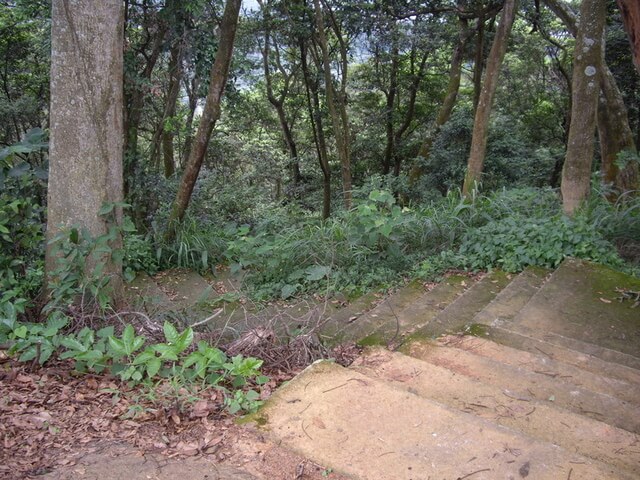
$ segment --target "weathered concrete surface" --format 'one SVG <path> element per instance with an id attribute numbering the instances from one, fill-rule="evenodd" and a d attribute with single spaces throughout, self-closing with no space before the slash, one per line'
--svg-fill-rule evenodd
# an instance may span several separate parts
<path id="1" fill-rule="evenodd" d="M 552 379 L 556 379 L 565 384 L 583 388 L 591 391 L 613 396 L 623 401 L 640 405 L 640 384 L 632 383 L 582 369 L 575 366 L 554 360 L 540 353 L 535 354 L 495 343 L 484 338 L 469 336 L 446 336 L 437 340 L 439 344 L 471 352 L 476 355 L 489 358 L 510 366 L 526 369 L 530 372 L 544 375 Z"/>
<path id="2" fill-rule="evenodd" d="M 476 283 L 460 297 L 449 305 L 439 314 L 435 318 L 419 329 L 414 334 L 419 338 L 434 338 L 443 334 L 450 333 L 456 333 L 471 323 L 472 319 L 504 289 L 512 281 L 512 275 L 499 271 L 495 271 L 486 275 L 483 279 Z"/>
<path id="3" fill-rule="evenodd" d="M 610 395 L 590 391 L 584 388 L 569 384 L 541 373 L 533 372 L 525 368 L 510 365 L 466 351 L 437 344 L 419 341 L 406 345 L 405 351 L 411 356 L 448 369 L 452 371 L 497 387 L 501 389 L 526 393 L 526 397 L 551 404 L 556 404 L 566 409 L 632 432 L 640 433 L 640 406 L 626 402 Z"/>
<path id="4" fill-rule="evenodd" d="M 473 318 L 472 323 L 491 324 L 495 319 L 508 320 L 512 320 L 537 292 L 542 286 L 551 272 L 545 269 L 530 267 L 518 275 L 500 292 L 496 295 L 495 299 L 484 308 Z"/>
<path id="5" fill-rule="evenodd" d="M 400 344 L 407 335 L 429 323 L 475 283 L 473 279 L 461 276 L 452 276 L 447 278 L 428 292 L 418 291 L 411 302 L 401 310 L 397 310 L 398 305 L 394 306 L 390 298 L 384 301 L 368 315 L 370 325 L 366 328 L 361 328 L 349 332 L 351 337 L 363 345 L 371 345 L 375 344 L 384 345 L 391 343 Z M 371 332 L 372 326 L 376 331 Z M 367 332 L 368 336 L 362 337 Z"/>
<path id="6" fill-rule="evenodd" d="M 600 265 L 576 260 L 566 260 L 554 273 L 549 280 L 515 318 L 513 322 L 516 331 L 534 332 L 542 339 L 551 339 L 555 336 L 574 340 L 582 342 L 625 354 L 637 358 L 637 362 L 629 358 L 626 364 L 635 368 L 640 367 L 640 309 L 631 307 L 631 302 L 620 302 L 616 299 L 621 296 L 616 288 L 640 291 L 640 280 Z"/>
<path id="7" fill-rule="evenodd" d="M 583 370 L 640 385 L 640 371 L 618 363 L 607 361 L 595 356 L 546 341 L 526 334 L 522 332 L 518 333 L 501 326 L 487 326 L 483 328 L 484 337 L 498 343 L 535 354 L 540 354 L 557 361 L 576 366 Z M 533 336 L 539 332 L 532 332 Z"/>
<path id="8" fill-rule="evenodd" d="M 640 477 L 640 437 L 632 433 L 566 410 L 548 402 L 537 401 L 526 391 L 508 390 L 489 385 L 447 369 L 377 347 L 370 348 L 351 368 L 370 377 L 387 382 L 392 385 L 464 412 L 469 413 L 521 432 L 533 438 L 549 442 L 593 459 L 607 463 Z"/>
<path id="9" fill-rule="evenodd" d="M 631 478 L 615 469 L 491 423 L 469 414 L 458 412 L 413 394 L 391 387 L 373 379 L 328 362 L 319 362 L 310 367 L 274 395 L 261 412 L 266 428 L 286 445 L 320 463 L 363 480 L 413 479 L 422 478 L 452 479 L 472 477 L 481 480 L 530 477 L 538 480 L 576 478 L 584 479 Z"/>

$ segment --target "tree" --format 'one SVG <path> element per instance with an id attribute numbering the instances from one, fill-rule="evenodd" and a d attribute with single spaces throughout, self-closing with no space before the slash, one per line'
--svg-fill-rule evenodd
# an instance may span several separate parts
<path id="1" fill-rule="evenodd" d="M 464 58 L 464 51 L 470 37 L 470 32 L 468 28 L 468 23 L 466 19 L 458 18 L 459 28 L 458 40 L 452 52 L 451 64 L 449 72 L 449 79 L 445 95 L 442 103 L 437 115 L 420 148 L 419 157 L 426 159 L 429 157 L 432 146 L 441 129 L 449 120 L 453 111 L 457 98 L 461 80 L 462 67 Z M 410 181 L 413 185 L 424 174 L 422 161 L 418 161 L 413 166 L 410 173 Z"/>
<path id="2" fill-rule="evenodd" d="M 186 164 L 176 196 L 169 219 L 170 225 L 168 232 L 170 238 L 173 234 L 176 222 L 182 221 L 188 207 L 194 187 L 204 159 L 213 129 L 221 114 L 221 101 L 227 79 L 232 56 L 240 9 L 242 0 L 227 0 L 220 27 L 219 44 L 214 64 L 211 68 L 209 88 L 198 130 L 194 138 L 189 157 Z"/>
<path id="3" fill-rule="evenodd" d="M 122 202 L 123 195 L 122 158 L 124 132 L 122 120 L 123 90 L 123 9 L 121 0 L 106 0 L 99 2 L 84 0 L 54 0 L 52 6 L 52 36 L 50 154 L 47 237 L 51 239 L 64 229 L 77 224 L 95 237 L 112 232 L 116 247 L 121 241 L 114 224 L 121 221 L 121 208 L 115 208 L 116 216 L 108 219 L 98 214 L 104 204 Z M 105 273 L 111 276 L 111 284 L 117 300 L 121 283 L 121 266 L 107 257 Z M 49 247 L 46 262 L 48 274 L 54 269 L 55 259 Z"/>
<path id="4" fill-rule="evenodd" d="M 617 0 L 628 36 L 633 54 L 634 62 L 639 73 L 640 71 L 640 3 L 636 0 Z"/>
<path id="5" fill-rule="evenodd" d="M 351 206 L 352 188 L 351 165 L 351 151 L 350 144 L 351 140 L 350 125 L 346 106 L 347 100 L 347 92 L 348 48 L 339 25 L 332 10 L 325 5 L 330 20 L 330 24 L 338 42 L 339 59 L 338 67 L 341 77 L 339 89 L 334 85 L 328 40 L 325 30 L 324 13 L 320 0 L 314 0 L 317 36 L 317 41 L 321 51 L 326 93 L 326 100 L 332 122 L 338 155 L 341 165 L 343 188 L 343 196 L 345 209 L 349 210 Z"/>
<path id="6" fill-rule="evenodd" d="M 567 150 L 562 175 L 561 188 L 564 212 L 571 216 L 589 195 L 591 169 L 593 157 L 595 127 L 599 88 L 599 80 L 602 73 L 602 40 L 606 13 L 605 3 L 600 0 L 583 0 L 580 11 L 580 19 L 577 34 L 574 57 L 572 85 L 572 111 Z"/>
<path id="7" fill-rule="evenodd" d="M 601 92 L 597 114 L 597 124 L 600 143 L 601 169 L 603 183 L 614 188 L 612 198 L 617 198 L 616 194 L 636 190 L 638 186 L 638 164 L 634 161 L 628 161 L 621 169 L 618 161 L 619 155 L 624 152 L 628 152 L 632 158 L 636 151 L 627 111 L 622 94 L 613 75 L 605 61 L 605 49 L 603 44 L 601 51 L 602 57 L 600 61 L 602 69 L 599 79 Z M 546 0 L 547 5 L 563 22 L 573 37 L 578 35 L 577 21 L 575 15 L 565 3 L 559 0 Z"/>
<path id="8" fill-rule="evenodd" d="M 463 186 L 463 195 L 468 196 L 476 183 L 479 182 L 483 167 L 487 144 L 489 121 L 494 96 L 496 89 L 501 66 L 506 52 L 508 39 L 515 18 L 516 0 L 506 0 L 503 9 L 500 21 L 488 59 L 485 76 L 476 110 L 470 155 L 468 160 L 467 171 Z"/>

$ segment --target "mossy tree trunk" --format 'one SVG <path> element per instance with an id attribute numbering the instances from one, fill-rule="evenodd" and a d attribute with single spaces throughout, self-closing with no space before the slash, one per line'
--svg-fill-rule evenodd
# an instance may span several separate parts
<path id="1" fill-rule="evenodd" d="M 563 200 L 563 207 L 566 214 L 572 215 L 587 198 L 590 190 L 590 180 L 593 157 L 597 107 L 600 88 L 599 83 L 603 68 L 602 63 L 603 32 L 606 15 L 605 4 L 602 0 L 582 0 L 579 23 L 574 53 L 572 85 L 572 111 L 567 150 L 562 175 L 561 189 Z"/>
<path id="2" fill-rule="evenodd" d="M 471 148 L 463 188 L 463 196 L 468 196 L 481 178 L 486 150 L 490 115 L 501 67 L 507 48 L 508 40 L 515 17 L 516 5 L 516 0 L 506 0 L 503 9 L 500 21 L 487 62 L 485 76 L 475 114 Z"/>
<path id="3" fill-rule="evenodd" d="M 620 169 L 617 161 L 620 153 L 627 151 L 633 156 L 636 150 L 626 108 L 623 97 L 613 75 L 604 60 L 604 45 L 601 50 L 602 56 L 600 60 L 602 68 L 599 80 L 601 92 L 597 114 L 597 123 L 600 145 L 602 179 L 604 184 L 614 187 L 610 199 L 618 198 L 618 194 L 638 189 L 638 163 L 633 161 L 628 162 Z M 578 36 L 577 17 L 567 4 L 560 0 L 545 0 L 547 5 L 562 21 L 573 36 Z"/>
<path id="4" fill-rule="evenodd" d="M 123 141 L 124 137 L 122 107 L 123 103 L 123 3 L 119 0 L 106 0 L 99 2 L 84 0 L 54 0 L 52 4 L 50 147 L 47 238 L 51 239 L 64 229 L 74 225 L 84 228 L 94 237 L 104 235 L 123 218 L 121 209 L 115 209 L 115 214 L 108 218 L 98 215 L 104 203 L 123 202 Z M 116 301 L 121 298 L 121 266 L 106 256 L 105 274 L 109 275 Z M 47 248 L 46 266 L 49 275 L 55 267 L 56 260 L 51 248 Z M 120 247 L 121 239 L 117 234 L 112 247 Z"/>

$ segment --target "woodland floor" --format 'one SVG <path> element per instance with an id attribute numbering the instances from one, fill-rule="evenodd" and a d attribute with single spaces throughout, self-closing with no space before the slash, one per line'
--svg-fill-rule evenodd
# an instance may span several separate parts
<path id="1" fill-rule="evenodd" d="M 131 471 L 137 471 L 136 478 L 175 478 L 172 471 L 179 472 L 182 479 L 208 478 L 333 479 L 343 478 L 266 441 L 258 430 L 236 426 L 235 419 L 224 411 L 222 394 L 212 389 L 188 392 L 159 388 L 153 395 L 139 388 L 131 389 L 111 378 L 74 373 L 70 364 L 62 362 L 43 368 L 18 363 L 0 353 L 0 477 L 7 479 L 45 478 L 55 480 L 76 478 L 93 479 L 131 479 Z M 265 371 L 272 379 L 261 392 L 264 399 L 281 383 L 293 377 L 299 370 L 285 371 Z"/>

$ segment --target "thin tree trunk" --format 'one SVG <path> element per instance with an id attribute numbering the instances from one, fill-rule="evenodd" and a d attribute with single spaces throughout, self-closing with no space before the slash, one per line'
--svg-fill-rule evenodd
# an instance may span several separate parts
<path id="1" fill-rule="evenodd" d="M 449 73 L 449 79 L 446 94 L 437 116 L 432 126 L 420 148 L 418 155 L 424 159 L 429 159 L 432 146 L 441 129 L 449 120 L 456 102 L 461 80 L 462 64 L 463 64 L 465 47 L 470 38 L 470 34 L 466 20 L 459 19 L 459 32 L 458 41 L 452 53 L 451 65 Z M 414 164 L 409 174 L 409 182 L 413 185 L 421 178 L 424 173 L 421 160 Z"/>
<path id="2" fill-rule="evenodd" d="M 481 178 L 486 150 L 490 115 L 494 96 L 497 86 L 500 70 L 507 48 L 508 40 L 515 16 L 516 6 L 516 0 L 506 0 L 503 9 L 500 21 L 488 59 L 485 76 L 479 101 L 475 116 L 471 148 L 463 189 L 463 195 L 467 197 Z"/>
<path id="3" fill-rule="evenodd" d="M 417 72 L 414 72 L 414 78 L 410 88 L 408 106 L 402 125 L 394 132 L 394 174 L 397 178 L 400 175 L 402 159 L 398 151 L 403 139 L 403 137 L 408 130 L 415 116 L 415 108 L 418 91 L 425 72 L 426 62 L 430 52 L 425 52 L 423 55 Z"/>
<path id="4" fill-rule="evenodd" d="M 265 26 L 263 57 L 263 66 L 265 77 L 265 81 L 268 99 L 276 111 L 281 128 L 284 141 L 288 151 L 291 171 L 292 183 L 297 186 L 301 179 L 297 147 L 284 107 L 284 103 L 289 91 L 289 86 L 293 73 L 287 74 L 282 67 L 281 72 L 284 77 L 284 86 L 277 98 L 274 93 L 270 62 L 271 45 L 270 22 L 271 18 L 268 6 L 261 0 L 258 1 L 264 13 Z M 278 51 L 276 47 L 276 60 L 279 66 L 280 64 Z"/>
<path id="5" fill-rule="evenodd" d="M 170 239 L 174 235 L 176 223 L 182 221 L 191 198 L 192 193 L 202 165 L 213 129 L 220 116 L 221 109 L 220 105 L 227 79 L 232 56 L 240 9 L 242 0 L 227 0 L 220 28 L 220 38 L 218 50 L 211 72 L 209 89 L 199 126 L 188 161 L 185 167 L 169 219 L 170 224 L 167 235 Z"/>
<path id="6" fill-rule="evenodd" d="M 129 88 L 126 97 L 126 102 L 124 124 L 125 135 L 124 142 L 124 152 L 130 163 L 126 177 L 131 173 L 137 160 L 138 148 L 138 134 L 145 98 L 145 94 L 140 82 L 127 78 L 126 82 Z M 143 80 L 149 80 L 151 76 L 161 52 L 168 29 L 166 22 L 160 22 L 154 39 L 152 48 L 144 68 L 140 75 Z"/>
<path id="7" fill-rule="evenodd" d="M 318 159 L 323 176 L 323 201 L 322 218 L 325 219 L 329 218 L 331 211 L 331 173 L 329 165 L 327 149 L 320 106 L 317 82 L 312 81 L 307 62 L 307 48 L 304 38 L 299 40 L 301 55 L 301 63 L 304 80 L 310 121 Z"/>
<path id="8" fill-rule="evenodd" d="M 563 169 L 561 189 L 563 200 L 563 207 L 566 214 L 573 215 L 578 207 L 587 199 L 590 189 L 591 168 L 593 159 L 594 137 L 599 88 L 599 78 L 602 73 L 602 40 L 606 12 L 605 3 L 600 0 L 583 0 L 581 5 L 580 24 L 576 41 L 573 69 L 572 92 L 573 92 L 571 122 L 566 156 Z"/>
<path id="9" fill-rule="evenodd" d="M 199 86 L 199 79 L 195 76 L 189 83 L 191 84 L 190 89 L 188 83 L 185 83 L 188 96 L 189 111 L 185 125 L 186 135 L 180 164 L 181 167 L 187 164 L 191 152 L 193 141 L 193 122 L 198 101 L 198 97 L 197 93 Z"/>
<path id="10" fill-rule="evenodd" d="M 329 57 L 328 44 L 325 29 L 323 11 L 319 0 L 314 1 L 318 41 L 322 54 L 323 67 L 327 100 L 327 104 L 332 121 L 337 148 L 342 170 L 343 194 L 345 209 L 350 210 L 352 201 L 352 197 L 350 149 L 350 137 L 348 116 L 346 110 L 346 97 L 347 53 L 339 32 L 336 27 L 334 29 L 340 43 L 340 49 L 342 73 L 341 90 L 339 99 L 333 82 L 331 66 Z"/>
<path id="11" fill-rule="evenodd" d="M 394 127 L 394 113 L 396 96 L 398 87 L 399 53 L 397 43 L 394 39 L 391 51 L 391 62 L 389 88 L 386 95 L 385 117 L 386 143 L 383 161 L 383 175 L 390 173 L 395 144 Z"/>
<path id="12" fill-rule="evenodd" d="M 182 64 L 183 38 L 178 38 L 172 47 L 170 56 L 169 67 L 169 84 L 167 97 L 162 122 L 162 139 L 163 155 L 164 173 L 166 178 L 171 177 L 175 172 L 174 147 L 173 149 L 174 134 L 172 130 L 165 128 L 168 120 L 175 117 L 183 72 Z"/>
<path id="13" fill-rule="evenodd" d="M 484 68 L 484 39 L 485 15 L 484 10 L 481 5 L 480 11 L 478 16 L 476 45 L 475 53 L 473 77 L 474 91 L 473 103 L 474 113 L 477 108 L 480 97 L 482 86 L 482 75 Z"/>

